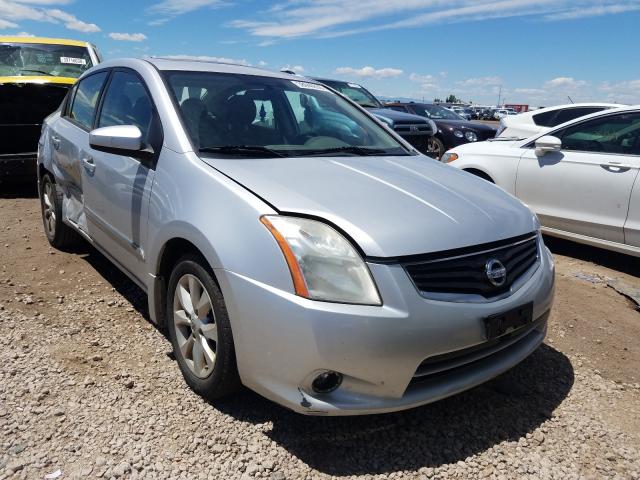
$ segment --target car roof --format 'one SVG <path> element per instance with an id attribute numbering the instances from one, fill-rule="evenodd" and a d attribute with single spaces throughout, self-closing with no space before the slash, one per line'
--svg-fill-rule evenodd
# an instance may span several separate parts
<path id="1" fill-rule="evenodd" d="M 87 47 L 91 43 L 84 41 L 66 39 L 52 38 L 38 37 L 16 36 L 0 36 L 0 43 L 46 44 L 57 45 L 74 46 Z"/>
<path id="2" fill-rule="evenodd" d="M 194 58 L 149 57 L 136 60 L 142 60 L 150 63 L 156 67 L 159 71 L 190 71 L 220 73 L 230 73 L 278 78 L 300 81 L 314 81 L 311 79 L 291 74 L 263 69 L 247 65 L 202 59 Z M 111 64 L 119 60 L 111 60 L 100 65 L 102 66 Z"/>

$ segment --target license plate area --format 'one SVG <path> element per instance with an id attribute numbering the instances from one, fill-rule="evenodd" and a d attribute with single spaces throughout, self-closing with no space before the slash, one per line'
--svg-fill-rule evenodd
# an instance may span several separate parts
<path id="1" fill-rule="evenodd" d="M 487 340 L 491 340 L 529 324 L 533 321 L 533 302 L 531 302 L 502 313 L 492 315 L 484 319 L 485 328 L 485 332 Z"/>

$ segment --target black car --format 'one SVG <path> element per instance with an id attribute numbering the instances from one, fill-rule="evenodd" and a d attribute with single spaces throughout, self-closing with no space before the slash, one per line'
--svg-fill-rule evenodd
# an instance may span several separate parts
<path id="1" fill-rule="evenodd" d="M 386 107 L 372 94 L 362 86 L 351 82 L 344 81 L 315 78 L 315 80 L 324 84 L 340 93 L 367 110 L 381 120 L 420 152 L 426 154 L 429 152 L 429 141 L 436 132 L 436 126 L 434 122 L 430 121 L 423 116 L 406 113 L 402 113 Z"/>
<path id="2" fill-rule="evenodd" d="M 387 104 L 387 107 L 400 112 L 410 113 L 424 117 L 433 121 L 437 127 L 437 133 L 429 139 L 429 148 L 428 155 L 439 160 L 448 149 L 467 143 L 487 140 L 495 137 L 497 132 L 496 128 L 483 124 L 468 121 L 459 115 L 439 105 L 419 103 L 402 103 L 398 102 Z"/>

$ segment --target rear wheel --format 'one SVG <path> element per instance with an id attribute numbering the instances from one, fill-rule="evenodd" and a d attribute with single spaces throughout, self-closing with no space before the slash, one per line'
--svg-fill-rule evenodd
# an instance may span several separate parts
<path id="1" fill-rule="evenodd" d="M 62 193 L 58 191 L 57 187 L 51 175 L 47 173 L 41 179 L 39 192 L 44 230 L 48 241 L 54 247 L 58 249 L 65 249 L 77 245 L 80 239 L 79 235 L 70 227 L 62 221 Z"/>
<path id="2" fill-rule="evenodd" d="M 169 282 L 167 300 L 167 326 L 175 357 L 187 384 L 198 394 L 211 400 L 231 394 L 239 389 L 240 383 L 236 362 L 233 338 L 226 308 L 221 292 L 204 260 L 194 254 L 182 258 L 173 270 Z"/>

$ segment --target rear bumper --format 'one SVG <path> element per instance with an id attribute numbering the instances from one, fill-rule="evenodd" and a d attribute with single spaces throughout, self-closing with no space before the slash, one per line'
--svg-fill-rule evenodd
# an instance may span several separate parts
<path id="1" fill-rule="evenodd" d="M 16 181 L 33 180 L 36 178 L 37 168 L 37 152 L 29 152 L 31 153 L 11 154 L 4 154 L 0 155 L 0 181 L 8 182 L 9 181 Z"/>

